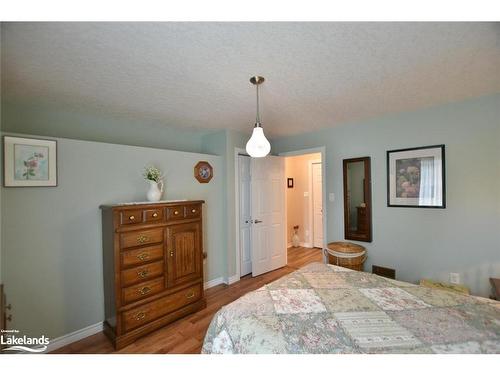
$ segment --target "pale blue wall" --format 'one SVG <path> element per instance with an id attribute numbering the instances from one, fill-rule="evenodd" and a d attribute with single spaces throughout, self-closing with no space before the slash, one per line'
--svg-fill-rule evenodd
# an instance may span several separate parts
<path id="1" fill-rule="evenodd" d="M 2 103 L 1 131 L 29 134 L 112 143 L 193 152 L 202 152 L 203 145 L 202 141 L 204 137 L 213 131 L 179 129 L 167 121 L 154 121 L 126 114 L 114 113 L 104 108 L 94 108 L 75 106 L 70 106 L 61 103 L 57 105 L 39 99 L 30 101 L 11 101 L 4 99 Z"/>
<path id="2" fill-rule="evenodd" d="M 52 339 L 102 321 L 104 317 L 103 306 L 103 285 L 100 204 L 117 202 L 143 201 L 148 187 L 141 175 L 144 165 L 154 164 L 165 173 L 166 199 L 202 199 L 206 201 L 204 208 L 204 246 L 208 255 L 205 267 L 205 280 L 211 280 L 223 276 L 222 264 L 225 256 L 220 245 L 225 226 L 225 213 L 222 209 L 224 177 L 220 172 L 225 160 L 219 156 L 58 138 L 58 186 L 49 188 L 2 188 L 2 246 L 4 269 L 3 274 L 7 295 L 13 306 L 13 321 L 8 325 L 30 336 L 47 335 Z M 193 177 L 193 167 L 201 159 L 211 163 L 215 171 L 214 177 L 209 184 L 201 184 Z"/>
<path id="3" fill-rule="evenodd" d="M 236 148 L 244 149 L 252 128 L 250 128 L 248 135 L 234 130 L 224 130 L 205 136 L 203 140 L 203 151 L 209 153 L 220 155 L 224 158 L 224 162 L 223 173 L 225 177 L 224 192 L 224 211 L 226 212 L 225 223 L 226 223 L 224 236 L 225 240 L 225 256 L 224 260 L 225 278 L 235 276 L 236 270 L 235 244 L 236 220 L 235 193 L 235 164 L 234 153 Z"/>
<path id="4" fill-rule="evenodd" d="M 354 123 L 272 141 L 273 153 L 289 151 L 326 145 L 326 178 L 327 192 L 335 192 L 336 199 L 334 203 L 327 202 L 328 225 L 327 232 L 328 241 L 343 240 L 342 159 L 370 155 L 372 164 L 373 243 L 363 243 L 368 249 L 367 271 L 375 264 L 396 268 L 398 278 L 413 282 L 423 277 L 428 277 L 448 281 L 450 271 L 460 273 L 463 282 L 471 288 L 473 292 L 486 296 L 489 292 L 488 276 L 500 277 L 500 94 L 423 110 Z M 447 209 L 392 208 L 386 207 L 386 150 L 401 148 L 441 144 L 446 144 Z"/>
<path id="5" fill-rule="evenodd" d="M 235 215 L 234 194 L 234 147 L 243 148 L 249 135 L 227 130 L 212 133 L 184 131 L 136 121 L 81 112 L 76 109 L 60 109 L 26 104 L 7 107 L 7 116 L 2 110 L 2 128 L 12 131 L 27 131 L 44 136 L 52 135 L 209 153 L 217 156 L 63 139 L 59 139 L 59 188 L 2 189 L 0 202 L 2 210 L 2 273 L 9 297 L 15 308 L 15 326 L 29 333 L 46 333 L 53 337 L 71 332 L 102 320 L 102 278 L 100 244 L 100 220 L 97 207 L 102 203 L 119 200 L 125 201 L 142 197 L 144 187 L 138 175 L 144 163 L 155 161 L 167 172 L 167 198 L 206 198 L 210 226 L 205 231 L 208 252 L 207 279 L 233 276 L 236 269 L 234 254 Z M 327 190 L 336 194 L 337 201 L 326 204 L 329 216 L 327 235 L 329 241 L 343 239 L 342 176 L 342 158 L 372 156 L 374 241 L 366 245 L 369 251 L 368 270 L 372 263 L 395 267 L 399 278 L 410 281 L 425 277 L 447 280 L 449 272 L 458 272 L 475 293 L 488 294 L 488 275 L 500 276 L 500 112 L 500 94 L 459 103 L 352 124 L 272 141 L 273 153 L 322 146 L 326 146 Z M 387 149 L 446 143 L 447 173 L 447 210 L 386 208 L 385 153 Z M 192 178 L 192 165 L 198 160 L 209 160 L 215 168 L 215 176 L 210 184 L 199 184 Z"/>

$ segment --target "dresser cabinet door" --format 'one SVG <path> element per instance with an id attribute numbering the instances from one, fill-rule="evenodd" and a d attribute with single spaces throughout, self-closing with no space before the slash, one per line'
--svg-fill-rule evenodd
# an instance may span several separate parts
<path id="1" fill-rule="evenodd" d="M 200 222 L 174 225 L 167 227 L 167 264 L 168 286 L 170 287 L 194 280 L 202 277 L 202 266 L 201 231 Z"/>

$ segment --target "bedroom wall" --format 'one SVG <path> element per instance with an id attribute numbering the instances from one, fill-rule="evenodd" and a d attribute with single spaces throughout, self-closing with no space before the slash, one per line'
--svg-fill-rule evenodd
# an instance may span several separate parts
<path id="1" fill-rule="evenodd" d="M 336 201 L 325 203 L 328 215 L 327 241 L 343 240 L 342 159 L 363 156 L 371 156 L 372 168 L 373 243 L 360 243 L 368 249 L 367 271 L 374 264 L 396 268 L 398 279 L 414 282 L 424 277 L 448 281 L 450 272 L 458 272 L 463 283 L 470 287 L 473 293 L 487 296 L 490 290 L 488 277 L 500 275 L 500 94 L 489 96 L 427 109 L 344 125 L 315 132 L 273 140 L 272 145 L 275 153 L 321 146 L 326 146 L 326 184 L 328 193 L 335 192 Z M 437 144 L 446 144 L 447 209 L 391 208 L 386 206 L 386 150 Z"/>
<path id="2" fill-rule="evenodd" d="M 213 131 L 181 129 L 174 127 L 175 123 L 165 121 L 146 119 L 142 117 L 134 117 L 134 114 L 116 112 L 109 108 L 98 107 L 94 108 L 85 107 L 66 103 L 45 101 L 41 98 L 19 101 L 7 98 L 3 94 L 2 107 L 2 131 L 75 139 L 148 147 L 194 152 L 203 152 L 202 138 Z"/>
<path id="3" fill-rule="evenodd" d="M 223 173 L 225 177 L 224 192 L 224 212 L 226 212 L 225 221 L 225 231 L 224 238 L 226 238 L 225 253 L 225 277 L 228 283 L 237 279 L 240 275 L 236 275 L 236 268 L 235 245 L 236 237 L 235 233 L 236 229 L 235 185 L 235 161 L 234 154 L 236 148 L 244 149 L 251 133 L 246 134 L 232 130 L 223 130 L 218 132 L 207 135 L 203 138 L 203 151 L 209 153 L 220 155 L 224 158 L 224 164 Z"/>
<path id="4" fill-rule="evenodd" d="M 222 194 L 225 180 L 218 171 L 222 170 L 224 160 L 219 156 L 58 138 L 58 188 L 2 188 L 2 244 L 6 292 L 13 307 L 13 322 L 9 325 L 28 335 L 46 334 L 51 339 L 103 321 L 103 288 L 100 204 L 144 200 L 147 186 L 140 175 L 145 164 L 155 164 L 166 174 L 166 199 L 206 199 L 204 210 L 204 236 L 205 250 L 208 254 L 205 267 L 205 279 L 210 280 L 222 277 L 224 257 L 220 243 L 225 225 L 225 214 L 221 207 L 225 198 Z M 209 160 L 216 172 L 210 184 L 200 184 L 193 178 L 193 166 L 200 160 Z"/>
<path id="5" fill-rule="evenodd" d="M 293 230 L 294 225 L 299 225 L 298 233 L 300 242 L 312 247 L 312 239 L 309 230 L 309 198 L 304 196 L 304 192 L 313 193 L 309 191 L 309 162 L 315 160 L 321 160 L 321 153 L 313 153 L 304 155 L 285 157 L 285 178 L 294 178 L 294 188 L 286 188 L 287 214 L 287 241 L 290 246 L 292 242 Z"/>

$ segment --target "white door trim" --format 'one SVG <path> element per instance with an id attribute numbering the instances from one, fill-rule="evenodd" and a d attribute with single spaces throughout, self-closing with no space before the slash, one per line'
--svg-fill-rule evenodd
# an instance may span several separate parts
<path id="1" fill-rule="evenodd" d="M 234 283 L 239 280 L 241 271 L 240 263 L 241 259 L 240 238 L 240 231 L 239 218 L 240 214 L 239 205 L 240 194 L 239 189 L 239 168 L 238 155 L 243 154 L 248 155 L 245 149 L 235 147 L 234 152 L 235 178 L 234 185 L 235 183 L 235 235 L 235 252 L 236 270 L 236 274 L 232 278 Z"/>
<path id="2" fill-rule="evenodd" d="M 238 203 L 239 209 L 239 218 L 238 222 L 240 239 L 239 243 L 240 251 L 240 278 L 252 272 L 252 265 L 251 260 L 252 256 L 251 251 L 251 243 L 252 225 L 249 221 L 251 218 L 251 182 L 250 173 L 252 161 L 250 157 L 238 153 L 239 173 L 239 179 L 238 183 L 239 187 L 239 199 Z"/>
<path id="3" fill-rule="evenodd" d="M 327 244 L 327 231 L 328 211 L 326 208 L 327 201 L 326 174 L 326 146 L 317 147 L 299 150 L 284 152 L 277 154 L 280 156 L 294 156 L 315 153 L 321 153 L 322 171 L 322 183 L 323 205 L 323 249 L 325 249 Z M 323 256 L 324 261 L 326 262 L 325 256 Z"/>
<path id="4" fill-rule="evenodd" d="M 313 213 L 314 209 L 313 200 L 313 190 L 312 192 L 313 186 L 312 181 L 313 177 L 312 170 L 312 164 L 320 164 L 323 162 L 317 158 L 316 160 L 312 160 L 308 161 L 308 189 L 309 193 L 308 200 L 308 209 L 309 231 L 309 241 L 306 243 L 310 246 L 307 247 L 314 247 L 314 239 L 313 234 L 314 236 Z M 323 175 L 322 176 L 322 182 L 323 180 Z M 322 172 L 323 173 L 323 169 Z"/>

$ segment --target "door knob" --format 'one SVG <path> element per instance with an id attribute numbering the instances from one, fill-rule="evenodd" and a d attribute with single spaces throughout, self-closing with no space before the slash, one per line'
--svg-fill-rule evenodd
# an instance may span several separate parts
<path id="1" fill-rule="evenodd" d="M 262 222 L 261 220 L 256 220 L 258 219 L 254 220 L 255 225 L 256 224 L 259 223 L 263 223 Z"/>

